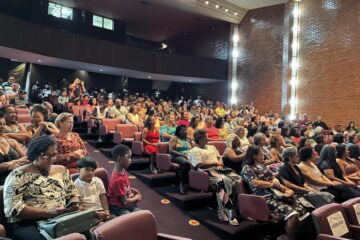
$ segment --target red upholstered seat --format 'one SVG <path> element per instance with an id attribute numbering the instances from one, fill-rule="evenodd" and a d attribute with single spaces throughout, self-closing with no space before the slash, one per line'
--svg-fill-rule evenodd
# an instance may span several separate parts
<path id="1" fill-rule="evenodd" d="M 30 124 L 31 122 L 31 116 L 28 114 L 18 114 L 17 117 L 17 122 L 21 124 Z"/>
<path id="2" fill-rule="evenodd" d="M 172 163 L 171 160 L 171 158 L 169 152 L 169 143 L 167 142 L 159 142 L 158 145 L 159 153 L 157 153 L 156 158 L 156 163 L 157 167 L 159 170 L 168 171 L 173 170 L 171 171 L 176 171 L 180 169 L 180 165 L 176 163 Z"/>
<path id="3" fill-rule="evenodd" d="M 30 109 L 26 108 L 16 108 L 17 113 L 20 114 L 25 114 L 30 115 Z"/>
<path id="4" fill-rule="evenodd" d="M 343 208 L 340 204 L 333 203 L 326 205 L 317 209 L 312 212 L 312 216 L 318 235 L 317 239 L 360 239 L 360 226 L 350 225 L 348 221 L 347 217 Z"/>
<path id="5" fill-rule="evenodd" d="M 130 124 L 116 124 L 114 129 L 115 131 L 113 135 L 113 139 L 114 143 L 118 144 L 123 142 L 126 141 L 134 141 L 134 134 L 138 132 L 137 129 L 136 125 Z"/>
<path id="6" fill-rule="evenodd" d="M 106 119 L 103 119 L 101 124 L 100 127 L 100 134 L 101 136 L 105 136 L 107 134 L 114 133 L 115 131 L 116 125 L 120 124 L 121 123 L 120 119 L 110 119 L 104 118 Z"/>
<path id="7" fill-rule="evenodd" d="M 123 237 L 127 240 L 189 240 L 188 238 L 184 238 L 171 235 L 158 233 L 154 217 L 150 211 L 146 210 L 139 211 L 120 216 L 106 222 L 90 230 L 97 240 L 117 240 Z"/>
<path id="8" fill-rule="evenodd" d="M 223 154 L 226 148 L 226 143 L 223 141 L 209 141 L 208 144 L 211 145 L 215 146 L 219 152 L 220 155 L 224 155 Z"/>

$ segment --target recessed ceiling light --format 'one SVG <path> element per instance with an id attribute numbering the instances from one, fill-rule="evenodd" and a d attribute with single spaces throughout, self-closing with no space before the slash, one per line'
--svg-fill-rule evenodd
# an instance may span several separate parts
<path id="1" fill-rule="evenodd" d="M 98 71 L 102 72 L 105 70 L 101 69 Z"/>
<path id="2" fill-rule="evenodd" d="M 209 3 L 209 1 L 205 1 L 205 4 L 208 5 Z"/>
<path id="3" fill-rule="evenodd" d="M 221 7 L 217 4 L 215 6 L 215 8 L 219 9 L 217 8 Z"/>
<path id="4" fill-rule="evenodd" d="M 151 76 L 149 75 L 146 77 L 149 79 L 151 79 Z"/>
<path id="5" fill-rule="evenodd" d="M 190 78 L 189 82 L 191 83 L 192 81 Z"/>
<path id="6" fill-rule="evenodd" d="M 225 12 L 228 12 L 228 9 L 225 9 Z"/>
<path id="7" fill-rule="evenodd" d="M 234 15 L 237 16 L 239 14 L 236 12 L 234 12 Z"/>
<path id="8" fill-rule="evenodd" d="M 41 63 L 43 61 L 40 59 L 38 59 L 37 62 Z"/>

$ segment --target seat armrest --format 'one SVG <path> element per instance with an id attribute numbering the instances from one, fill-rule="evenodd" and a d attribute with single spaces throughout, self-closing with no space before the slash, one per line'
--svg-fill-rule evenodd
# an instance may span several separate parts
<path id="1" fill-rule="evenodd" d="M 143 142 L 141 141 L 134 141 L 132 142 L 132 146 L 131 150 L 133 154 L 141 156 L 142 154 L 143 156 L 144 150 Z"/>
<path id="2" fill-rule="evenodd" d="M 72 233 L 67 235 L 66 235 L 59 238 L 56 238 L 56 240 L 86 240 L 86 237 L 84 235 L 77 233 Z"/>
<path id="3" fill-rule="evenodd" d="M 269 211 L 268 206 L 264 197 L 255 195 L 249 194 L 240 193 L 238 196 L 238 200 L 239 210 L 240 214 L 244 217 L 252 219 L 252 220 L 267 221 L 269 220 Z"/>
<path id="4" fill-rule="evenodd" d="M 142 132 L 135 132 L 134 135 L 134 140 L 137 141 L 142 141 L 142 136 L 141 138 Z"/>
<path id="5" fill-rule="evenodd" d="M 349 240 L 346 238 L 336 237 L 331 235 L 325 234 L 320 234 L 317 236 L 317 240 Z"/>
<path id="6" fill-rule="evenodd" d="M 159 233 L 158 234 L 158 240 L 190 240 L 192 239 L 176 236 L 167 234 Z"/>
<path id="7" fill-rule="evenodd" d="M 170 170 L 171 166 L 171 162 L 170 155 L 168 154 L 161 153 L 157 153 L 156 158 L 156 165 L 159 170 L 163 170 L 166 171 Z"/>
<path id="8" fill-rule="evenodd" d="M 209 191 L 210 185 L 210 179 L 207 173 L 194 170 L 190 170 L 189 175 L 189 184 L 191 188 L 199 190 L 206 192 Z"/>
<path id="9" fill-rule="evenodd" d="M 349 227 L 352 233 L 354 239 L 360 239 L 360 226 L 356 225 L 349 225 Z"/>
<path id="10" fill-rule="evenodd" d="M 105 136 L 107 134 L 108 130 L 106 125 L 101 125 L 100 124 L 99 131 L 100 136 Z"/>
<path id="11" fill-rule="evenodd" d="M 122 133 L 120 132 L 116 132 L 118 131 L 114 132 L 113 137 L 113 142 L 117 144 L 118 144 L 122 143 L 123 139 Z"/>
<path id="12" fill-rule="evenodd" d="M 5 227 L 1 224 L 0 225 L 0 237 L 6 237 L 6 231 Z"/>

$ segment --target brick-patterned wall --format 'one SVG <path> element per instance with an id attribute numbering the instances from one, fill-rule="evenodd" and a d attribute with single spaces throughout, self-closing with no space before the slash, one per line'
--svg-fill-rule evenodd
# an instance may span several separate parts
<path id="1" fill-rule="evenodd" d="M 259 111 L 264 113 L 271 109 L 276 112 L 281 112 L 281 106 L 282 70 L 283 48 L 284 18 L 285 5 L 274 5 L 276 6 L 267 7 L 248 11 L 246 15 L 239 26 L 239 34 L 240 38 L 239 45 L 239 56 L 237 68 L 237 78 L 239 82 L 239 86 L 237 96 L 240 102 L 250 103 L 253 100 Z"/>
<path id="2" fill-rule="evenodd" d="M 349 120 L 353 120 L 359 124 L 360 116 L 360 23 L 360 0 L 303 0 L 300 5 L 301 7 L 301 26 L 299 63 L 298 110 L 301 114 L 305 112 L 309 114 L 311 118 L 315 118 L 319 113 L 333 128 L 334 124 L 339 123 L 344 126 L 348 124 Z"/>

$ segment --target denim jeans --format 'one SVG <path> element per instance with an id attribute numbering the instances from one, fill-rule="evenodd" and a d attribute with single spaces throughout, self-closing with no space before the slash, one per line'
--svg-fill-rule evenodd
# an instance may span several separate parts
<path id="1" fill-rule="evenodd" d="M 109 208 L 111 213 L 117 216 L 125 215 L 126 214 L 137 211 L 142 210 L 139 208 L 135 205 L 130 206 L 126 208 L 121 208 L 118 206 L 111 206 L 110 204 Z"/>

